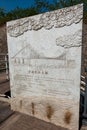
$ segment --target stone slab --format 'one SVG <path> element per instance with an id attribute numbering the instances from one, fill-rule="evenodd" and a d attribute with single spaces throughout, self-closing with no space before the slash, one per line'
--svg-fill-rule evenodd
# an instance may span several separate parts
<path id="1" fill-rule="evenodd" d="M 7 36 L 8 44 L 9 58 L 10 74 L 11 98 L 12 96 L 11 109 L 22 112 L 46 121 L 62 127 L 66 128 L 70 130 L 78 130 L 79 114 L 79 110 L 80 88 L 80 81 L 81 61 L 81 57 L 82 35 L 82 26 L 83 10 L 83 6 L 84 5 L 80 4 L 75 6 L 54 11 L 45 13 L 38 15 L 17 20 L 13 21 L 7 23 Z"/>

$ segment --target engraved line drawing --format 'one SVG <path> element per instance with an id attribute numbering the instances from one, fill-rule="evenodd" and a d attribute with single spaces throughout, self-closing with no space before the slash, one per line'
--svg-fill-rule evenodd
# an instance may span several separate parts
<path id="1" fill-rule="evenodd" d="M 58 48 L 57 52 L 58 51 L 58 53 L 56 52 L 55 56 L 54 53 L 52 57 L 48 56 L 45 55 L 45 48 L 43 52 L 39 52 L 38 50 L 34 50 L 36 49 L 30 45 L 28 42 L 28 45 L 27 45 L 17 52 L 12 58 L 12 59 L 16 58 L 20 57 L 18 58 L 23 57 L 24 59 L 23 55 L 27 55 L 27 57 L 25 58 L 32 59 L 53 59 L 66 60 L 66 57 L 68 49 L 74 47 L 80 47 L 81 45 L 82 40 L 81 42 L 82 39 L 81 38 L 82 33 L 81 30 L 79 30 L 73 34 L 62 36 L 61 36 L 57 38 L 56 39 L 56 44 L 57 46 L 56 47 Z M 58 50 L 59 50 L 58 46 L 59 47 L 63 47 L 64 48 L 63 52 L 59 52 Z"/>

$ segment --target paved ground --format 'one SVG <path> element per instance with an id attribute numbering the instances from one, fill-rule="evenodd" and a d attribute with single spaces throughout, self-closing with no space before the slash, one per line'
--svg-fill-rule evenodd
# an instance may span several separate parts
<path id="1" fill-rule="evenodd" d="M 67 130 L 67 129 L 60 127 L 58 127 L 50 123 L 46 123 L 46 122 L 40 120 L 33 117 L 28 116 L 24 114 L 21 114 L 16 112 L 5 121 L 0 125 L 0 130 Z"/>
<path id="2" fill-rule="evenodd" d="M 68 130 L 59 126 L 56 126 L 50 123 L 48 123 L 44 121 L 38 119 L 27 115 L 16 112 L 11 111 L 9 104 L 5 102 L 0 101 L 0 130 Z M 2 77 L 0 74 L 0 94 L 3 93 L 4 93 L 9 90 L 9 82 L 6 82 L 6 77 L 5 79 L 4 74 L 2 74 Z M 84 127 L 84 126 L 80 129 L 83 130 L 87 130 L 87 127 Z"/>
<path id="3" fill-rule="evenodd" d="M 4 73 L 0 73 L 0 94 L 4 94 L 6 92 L 10 90 L 10 86 L 9 83 L 6 78 L 6 74 Z"/>
<path id="4" fill-rule="evenodd" d="M 8 103 L 4 102 L 0 102 L 0 123 L 2 123 L 4 121 L 13 114 L 13 111 L 10 110 L 10 107 Z"/>

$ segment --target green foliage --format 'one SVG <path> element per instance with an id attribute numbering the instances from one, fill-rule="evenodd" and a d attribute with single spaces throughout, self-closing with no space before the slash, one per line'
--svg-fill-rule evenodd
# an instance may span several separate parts
<path id="1" fill-rule="evenodd" d="M 23 9 L 18 7 L 8 13 L 7 14 L 6 16 L 7 18 L 12 20 L 21 18 L 31 16 L 37 14 L 35 8 L 34 7 Z"/>
<path id="2" fill-rule="evenodd" d="M 48 1 L 47 0 L 43 1 L 45 0 L 35 0 L 34 2 L 35 8 L 38 14 L 39 13 L 40 13 L 48 11 L 49 5 L 50 5 Z"/>
<path id="3" fill-rule="evenodd" d="M 84 11 L 86 11 L 87 9 L 87 0 L 53 0 L 53 4 L 50 4 L 49 9 L 50 10 L 52 10 L 62 8 L 71 6 L 82 3 L 84 4 Z"/>
<path id="4" fill-rule="evenodd" d="M 33 7 L 27 8 L 26 9 L 20 8 L 18 7 L 13 10 L 9 11 L 11 12 L 5 13 L 6 12 L 2 9 L 0 9 L 0 25 L 6 23 L 8 21 L 17 19 L 26 17 L 31 16 L 37 14 L 36 8 L 32 6 Z"/>
<path id="5" fill-rule="evenodd" d="M 5 15 L 5 10 L 2 8 L 0 8 L 0 19 L 4 17 Z"/>

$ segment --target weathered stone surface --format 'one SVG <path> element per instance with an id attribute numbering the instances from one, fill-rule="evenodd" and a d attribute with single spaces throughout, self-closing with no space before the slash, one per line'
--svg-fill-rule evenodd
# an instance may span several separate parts
<path id="1" fill-rule="evenodd" d="M 41 29 L 44 28 L 48 30 L 54 27 L 55 28 L 63 27 L 65 26 L 69 26 L 74 23 L 76 24 L 80 22 L 82 20 L 83 14 L 82 10 L 81 9 L 83 5 L 79 5 L 75 6 L 68 8 L 57 10 L 58 11 L 49 12 L 42 14 L 39 15 L 34 17 L 35 16 L 27 18 L 26 18 L 19 20 L 17 20 L 11 24 L 9 24 L 8 29 L 7 27 L 8 33 L 11 35 L 9 36 L 16 37 L 17 37 L 21 35 L 25 32 L 29 30 L 34 30 L 36 31 Z"/>
<path id="2" fill-rule="evenodd" d="M 72 7 L 71 7 L 60 10 L 57 10 L 53 12 L 50 12 L 31 17 L 9 22 L 8 21 L 7 26 L 8 34 L 7 32 L 8 44 L 9 55 L 10 73 L 10 80 L 12 99 L 11 106 L 13 110 L 19 111 L 36 117 L 46 121 L 71 130 L 78 130 L 79 114 L 79 110 L 80 88 L 80 81 L 81 59 L 82 33 L 82 23 L 83 5 L 77 5 Z"/>

